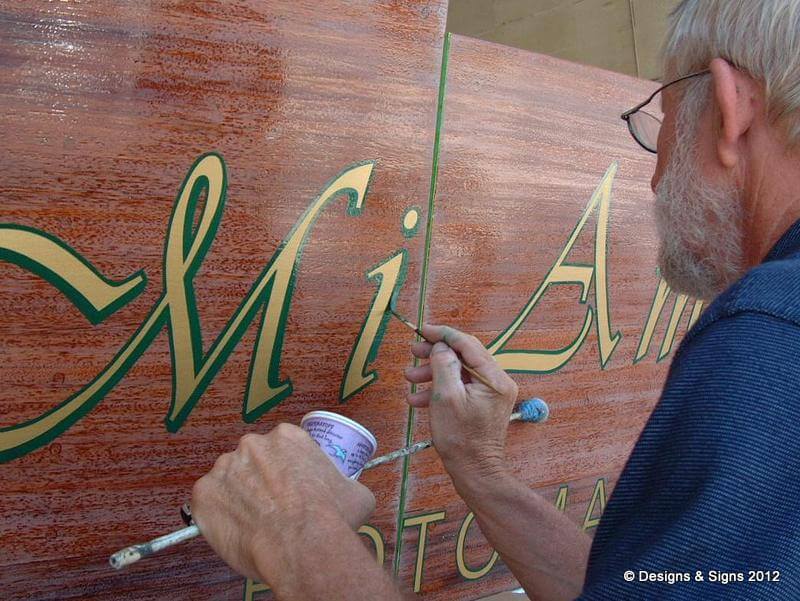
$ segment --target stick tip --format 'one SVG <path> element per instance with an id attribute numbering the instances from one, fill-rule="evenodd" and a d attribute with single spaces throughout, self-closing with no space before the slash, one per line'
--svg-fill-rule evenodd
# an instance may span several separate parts
<path id="1" fill-rule="evenodd" d="M 119 570 L 129 565 L 138 561 L 142 557 L 139 551 L 132 547 L 128 547 L 128 548 L 120 550 L 109 557 L 109 563 L 114 569 Z"/>
<path id="2" fill-rule="evenodd" d="M 547 420 L 549 416 L 549 407 L 546 402 L 539 398 L 532 398 L 521 403 L 518 410 L 521 421 L 533 423 L 541 423 Z"/>

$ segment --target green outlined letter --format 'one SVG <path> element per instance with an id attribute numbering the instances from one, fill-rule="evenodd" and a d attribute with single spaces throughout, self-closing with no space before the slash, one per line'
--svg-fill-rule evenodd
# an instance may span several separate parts
<path id="1" fill-rule="evenodd" d="M 394 301 L 404 281 L 407 268 L 407 250 L 402 250 L 367 273 L 367 279 L 378 282 L 378 289 L 374 297 L 368 314 L 347 362 L 340 392 L 340 402 L 345 402 L 352 396 L 373 382 L 378 377 L 375 371 L 366 373 L 367 365 L 375 360 L 390 315 L 387 311 Z"/>
<path id="2" fill-rule="evenodd" d="M 661 277 L 640 339 L 634 362 L 638 363 L 648 354 L 657 324 L 661 317 L 665 305 L 669 296 L 672 292 L 666 281 Z M 686 295 L 677 294 L 670 317 L 658 355 L 657 362 L 669 355 L 673 346 L 679 324 L 689 300 Z M 689 320 L 688 329 L 692 327 L 701 314 L 704 304 L 702 300 L 695 300 Z"/>
<path id="3" fill-rule="evenodd" d="M 611 334 L 607 281 L 607 237 L 612 185 L 618 168 L 617 163 L 612 163 L 591 198 L 586 209 L 552 268 L 513 323 L 490 344 L 488 349 L 496 358 L 500 366 L 507 371 L 530 373 L 551 373 L 563 367 L 574 355 L 584 342 L 591 327 L 595 311 L 597 315 L 597 329 L 601 368 L 605 367 L 622 336 L 619 332 Z M 568 346 L 558 350 L 529 351 L 525 350 L 502 350 L 520 328 L 551 285 L 576 284 L 581 287 L 580 303 L 585 304 L 588 297 L 589 288 L 593 278 L 595 279 L 595 308 L 588 307 L 579 334 Z M 595 208 L 598 212 L 595 239 L 595 260 L 593 265 L 570 264 L 565 261 Z"/>

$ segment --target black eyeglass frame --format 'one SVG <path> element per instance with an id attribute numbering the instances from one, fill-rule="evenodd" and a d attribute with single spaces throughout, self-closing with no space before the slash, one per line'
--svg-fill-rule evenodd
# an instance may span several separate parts
<path id="1" fill-rule="evenodd" d="M 630 134 L 639 145 L 647 151 L 657 155 L 657 150 L 653 150 L 640 141 L 633 128 L 631 121 L 631 117 L 649 104 L 661 92 L 665 89 L 675 84 L 699 76 L 711 73 L 710 68 L 705 70 L 690 74 L 679 78 L 665 84 L 652 93 L 646 100 L 625 112 L 621 116 L 622 120 L 626 121 Z M 647 113 L 647 114 L 661 123 L 661 119 Z"/>

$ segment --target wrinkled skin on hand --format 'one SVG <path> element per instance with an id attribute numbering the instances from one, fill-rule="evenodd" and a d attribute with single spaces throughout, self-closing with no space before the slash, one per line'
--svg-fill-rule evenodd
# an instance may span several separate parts
<path id="1" fill-rule="evenodd" d="M 420 342 L 412 346 L 412 354 L 421 359 L 428 359 L 430 363 L 406 369 L 406 379 L 417 384 L 432 382 L 430 389 L 408 395 L 407 402 L 414 407 L 428 407 L 431 430 L 435 446 L 452 478 L 503 469 L 505 441 L 510 418 L 518 393 L 517 385 L 505 372 L 477 338 L 449 327 L 426 325 L 421 329 L 426 338 L 434 343 Z M 462 371 L 462 364 L 471 367 L 495 387 L 499 393 L 478 381 L 472 381 L 468 373 Z"/>
<path id="2" fill-rule="evenodd" d="M 195 482 L 191 500 L 192 515 L 204 538 L 223 560 L 244 576 L 268 582 L 279 573 L 287 559 L 283 554 L 289 545 L 314 544 L 314 531 L 322 533 L 333 519 L 345 523 L 354 530 L 364 524 L 375 509 L 375 500 L 371 492 L 363 485 L 342 475 L 315 442 L 300 428 L 287 424 L 281 424 L 265 435 L 245 434 L 234 452 L 221 455 L 210 472 Z"/>

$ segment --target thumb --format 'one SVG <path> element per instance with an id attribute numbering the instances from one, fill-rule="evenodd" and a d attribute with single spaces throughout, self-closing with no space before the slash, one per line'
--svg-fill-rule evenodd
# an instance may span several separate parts
<path id="1" fill-rule="evenodd" d="M 464 397 L 466 393 L 461 377 L 462 365 L 454 351 L 446 344 L 438 341 L 431 350 L 430 361 L 433 385 L 432 390 L 432 402 L 442 401 L 451 402 L 458 400 Z"/>

